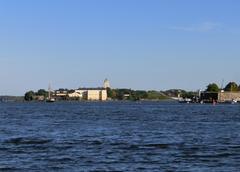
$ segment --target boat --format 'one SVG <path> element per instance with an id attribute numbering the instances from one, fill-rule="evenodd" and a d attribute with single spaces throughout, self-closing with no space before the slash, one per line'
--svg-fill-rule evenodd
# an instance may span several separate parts
<path id="1" fill-rule="evenodd" d="M 186 98 L 181 98 L 177 101 L 180 103 L 191 103 L 192 101 L 192 99 Z"/>
<path id="2" fill-rule="evenodd" d="M 51 103 L 55 102 L 55 99 L 54 98 L 50 98 L 49 100 L 49 97 L 46 101 L 46 102 Z"/>
<path id="3" fill-rule="evenodd" d="M 51 85 L 49 83 L 48 92 L 48 99 L 47 97 L 46 102 L 51 103 L 52 103 L 56 101 L 54 97 L 53 99 L 51 96 Z"/>

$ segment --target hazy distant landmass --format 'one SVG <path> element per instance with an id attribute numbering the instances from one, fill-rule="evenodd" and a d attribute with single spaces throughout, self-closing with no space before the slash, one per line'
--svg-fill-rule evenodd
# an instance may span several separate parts
<path id="1" fill-rule="evenodd" d="M 22 96 L 0 96 L 0 102 L 23 102 L 24 101 L 24 97 Z"/>

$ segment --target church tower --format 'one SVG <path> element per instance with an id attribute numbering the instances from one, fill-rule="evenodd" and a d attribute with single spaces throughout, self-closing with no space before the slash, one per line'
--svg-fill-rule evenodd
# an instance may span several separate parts
<path id="1" fill-rule="evenodd" d="M 106 88 L 110 88 L 110 83 L 108 79 L 105 79 L 104 82 L 104 86 L 103 86 L 106 90 Z"/>

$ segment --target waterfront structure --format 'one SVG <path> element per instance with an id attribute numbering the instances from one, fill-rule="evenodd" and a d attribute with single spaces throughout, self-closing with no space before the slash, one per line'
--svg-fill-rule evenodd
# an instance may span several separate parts
<path id="1" fill-rule="evenodd" d="M 68 96 L 70 98 L 77 98 L 81 100 L 98 101 L 98 100 L 102 101 L 106 101 L 107 99 L 107 93 L 106 89 L 102 88 L 80 88 L 76 90 L 72 93 L 69 93 Z"/>
<path id="2" fill-rule="evenodd" d="M 221 102 L 225 102 L 232 101 L 234 100 L 239 102 L 240 100 L 240 92 L 234 92 L 224 91 L 226 92 L 220 91 L 218 94 L 218 101 Z"/>
<path id="3" fill-rule="evenodd" d="M 202 92 L 201 95 L 201 100 L 203 100 L 205 102 L 211 102 L 216 101 L 221 103 L 235 101 L 240 101 L 240 94 L 239 90 L 238 92 L 222 91 L 218 91 L 220 92 Z"/>
<path id="4" fill-rule="evenodd" d="M 64 89 L 58 89 L 60 90 L 55 90 L 53 94 L 53 96 L 56 98 L 54 99 L 61 100 L 66 100 L 68 95 L 68 90 Z"/>
<path id="5" fill-rule="evenodd" d="M 66 97 L 68 95 L 68 91 L 67 90 L 59 89 L 60 90 L 56 90 L 54 94 L 55 96 L 60 97 Z"/>
<path id="6" fill-rule="evenodd" d="M 100 97 L 102 101 L 106 101 L 108 99 L 107 90 L 105 89 L 106 90 L 101 90 L 100 95 Z"/>
<path id="7" fill-rule="evenodd" d="M 107 100 L 107 90 L 103 88 L 80 88 L 76 90 L 72 93 L 69 93 L 68 96 L 70 98 L 77 98 L 81 100 L 85 100 L 96 101 L 98 100 L 105 101 Z"/>
<path id="8" fill-rule="evenodd" d="M 111 87 L 110 86 L 110 84 L 108 80 L 106 79 L 105 78 L 103 87 L 91 88 L 81 88 L 73 90 L 62 89 L 56 90 L 54 96 L 60 99 L 64 100 L 73 99 L 95 101 L 106 101 L 108 96 L 107 95 L 107 88 Z"/>
<path id="9" fill-rule="evenodd" d="M 90 89 L 86 91 L 86 99 L 89 100 L 94 101 L 98 100 L 105 101 L 107 100 L 107 91 L 105 89 L 101 89 L 102 88 L 98 89 Z"/>
<path id="10" fill-rule="evenodd" d="M 74 92 L 72 93 L 68 93 L 68 97 L 71 98 L 80 98 L 78 99 L 82 98 L 82 95 L 78 92 Z"/>
<path id="11" fill-rule="evenodd" d="M 84 95 L 87 90 L 88 89 L 76 89 L 78 90 L 74 90 L 74 92 L 68 93 L 68 97 L 71 98 L 76 98 L 83 99 Z"/>

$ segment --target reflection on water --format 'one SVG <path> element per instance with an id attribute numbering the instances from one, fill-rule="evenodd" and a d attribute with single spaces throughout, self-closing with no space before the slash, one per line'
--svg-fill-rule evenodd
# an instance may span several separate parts
<path id="1" fill-rule="evenodd" d="M 174 103 L 147 102 L 143 103 L 136 102 L 89 103 L 56 103 L 52 104 L 38 103 L 18 103 L 0 104 L 0 171 L 118 171 L 227 171 L 238 171 L 240 168 L 240 105 L 219 105 L 215 106 L 209 105 L 181 105 Z"/>

